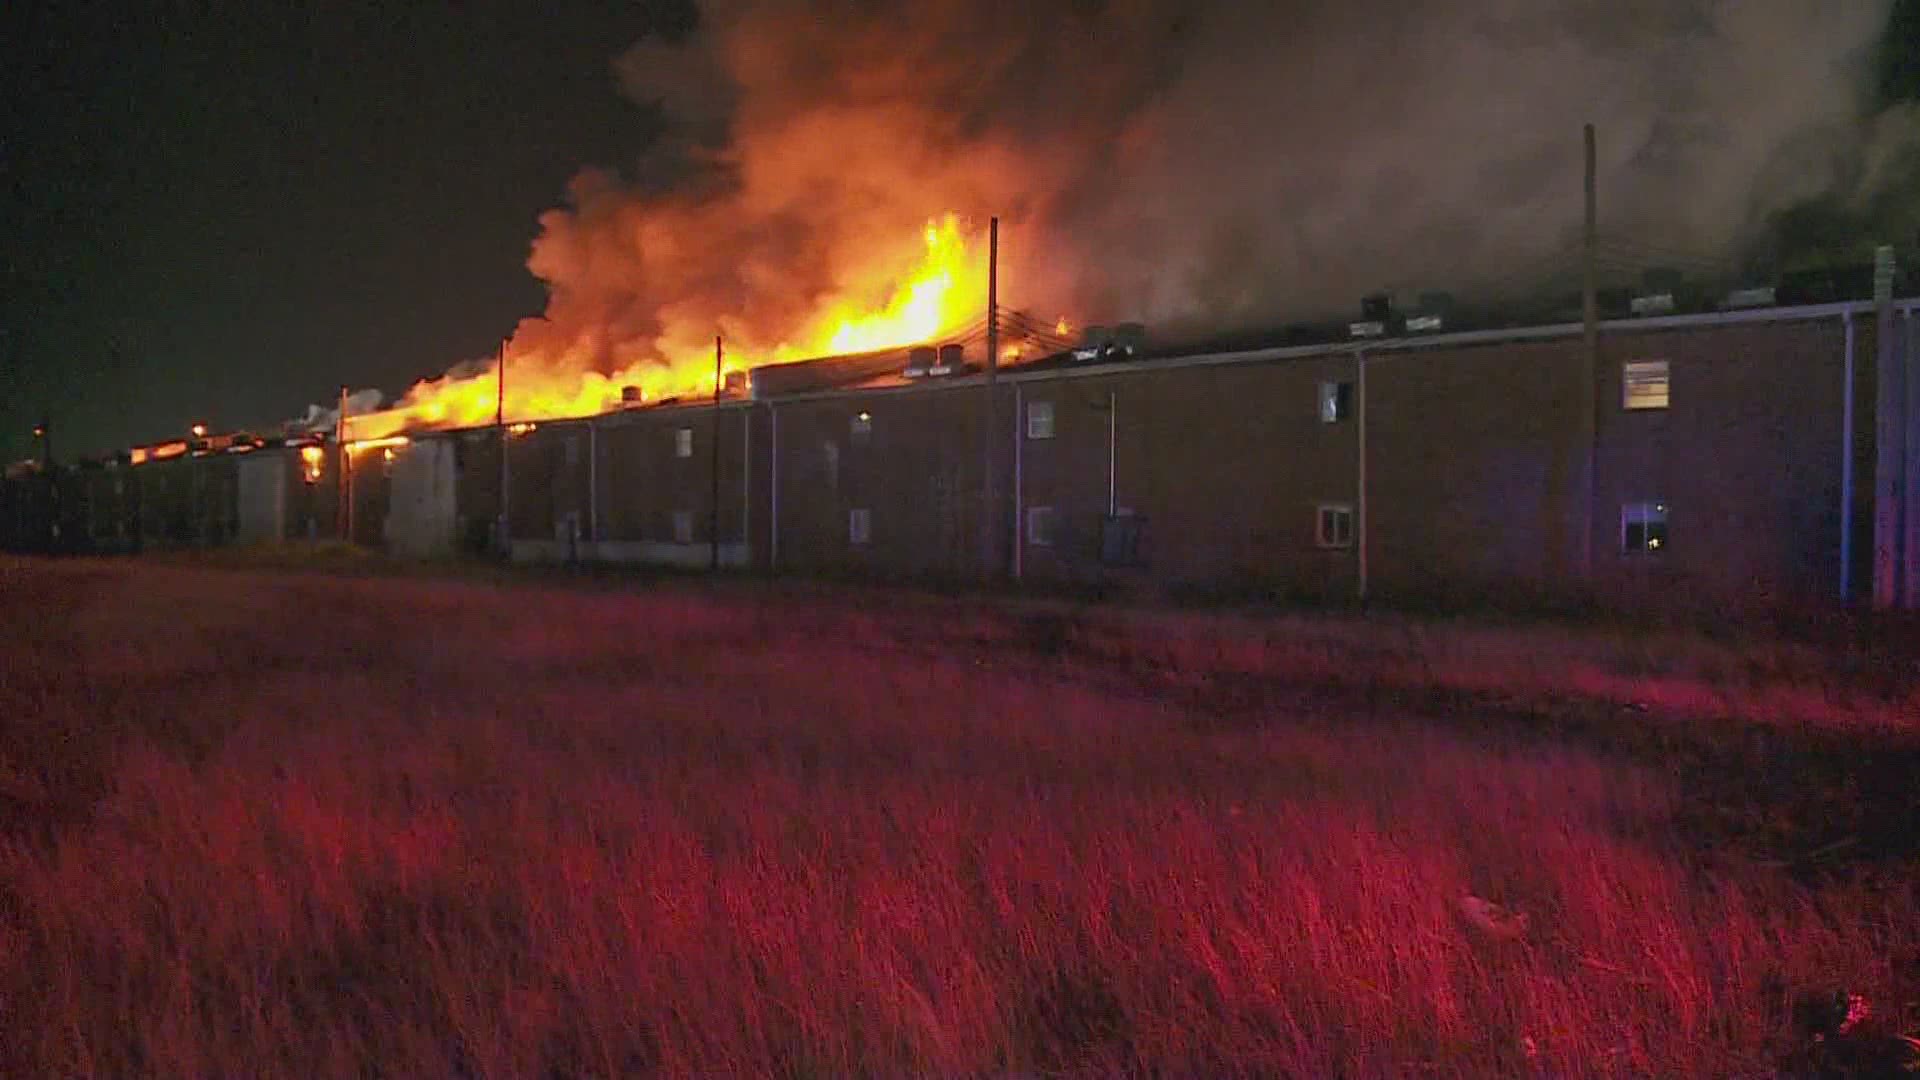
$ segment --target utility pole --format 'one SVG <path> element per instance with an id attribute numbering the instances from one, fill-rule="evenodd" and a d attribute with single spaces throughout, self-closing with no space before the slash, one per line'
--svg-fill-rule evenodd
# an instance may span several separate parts
<path id="1" fill-rule="evenodd" d="M 709 524 L 710 540 L 710 572 L 717 572 L 720 561 L 719 516 L 720 484 L 719 460 L 720 452 L 720 407 L 723 378 L 723 341 L 720 335 L 714 337 L 715 368 L 710 433 L 710 475 L 711 487 Z"/>
<path id="2" fill-rule="evenodd" d="M 1579 433 L 1584 461 L 1581 508 L 1575 516 L 1581 533 L 1578 545 L 1582 578 L 1591 583 L 1594 571 L 1593 548 L 1597 494 L 1597 457 L 1599 392 L 1597 383 L 1599 366 L 1597 287 L 1597 159 L 1595 126 L 1590 123 L 1584 126 L 1583 320 L 1583 350 L 1582 354 Z"/>
<path id="3" fill-rule="evenodd" d="M 997 410 L 997 280 L 998 220 L 997 216 L 990 218 L 988 280 L 988 307 L 986 332 L 985 403 L 982 439 L 983 447 L 983 493 L 981 535 L 982 577 L 991 580 L 998 569 L 995 556 L 998 512 L 995 477 Z"/>
<path id="4" fill-rule="evenodd" d="M 511 553 L 509 486 L 510 482 L 509 449 L 510 437 L 504 418 L 504 393 L 507 358 L 506 343 L 503 339 L 499 349 L 496 372 L 496 425 L 499 441 L 499 513 L 496 531 L 500 554 L 510 561 Z"/>
<path id="5" fill-rule="evenodd" d="M 352 540 L 351 521 L 352 502 L 350 488 L 350 460 L 347 448 L 347 417 L 349 393 L 347 384 L 341 384 L 339 392 L 339 400 L 336 423 L 336 531 L 341 542 L 350 544 Z"/>

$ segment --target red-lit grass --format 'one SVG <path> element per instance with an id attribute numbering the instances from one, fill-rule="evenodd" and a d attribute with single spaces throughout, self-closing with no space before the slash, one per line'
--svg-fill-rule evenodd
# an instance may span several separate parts
<path id="1" fill-rule="evenodd" d="M 1793 780 L 1740 775 L 1807 757 L 1806 787 L 1833 784 L 1867 816 L 1911 814 L 1913 804 L 1822 770 L 1847 747 L 1912 756 L 1898 717 L 1914 701 L 1912 671 L 1849 681 L 1847 657 L 1781 645 L 1748 647 L 1384 620 L 1063 614 L 913 599 L 891 615 L 858 598 L 572 592 L 99 565 L 1 564 L 0 697 L 0 1073 L 81 1075 L 386 1075 L 871 1074 L 1766 1075 L 1813 1051 L 1789 1006 L 1805 992 L 1856 992 L 1876 1010 L 1862 1035 L 1911 1029 L 1920 976 L 1913 848 L 1854 837 L 1872 860 L 1802 859 L 1832 838 Z M 1524 937 L 1490 941 L 1457 914 L 1469 894 L 1527 914 Z M 1666 744 L 1602 737 L 1616 705 L 1620 726 L 1673 732 Z M 1782 728 L 1853 743 L 1751 743 Z"/>

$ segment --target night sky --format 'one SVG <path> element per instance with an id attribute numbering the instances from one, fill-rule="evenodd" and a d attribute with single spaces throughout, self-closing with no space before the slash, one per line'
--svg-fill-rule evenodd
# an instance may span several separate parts
<path id="1" fill-rule="evenodd" d="M 684 28 L 686 12 L 619 4 L 554 20 L 539 5 L 323 4 L 292 12 L 269 5 L 157 5 L 135 17 L 104 6 L 13 4 L 4 19 L 4 79 L 5 273 L 0 310 L 0 460 L 27 456 L 30 426 L 44 408 L 52 416 L 63 457 L 173 435 L 199 417 L 219 428 L 274 423 L 332 395 L 341 381 L 395 391 L 458 360 L 489 352 L 518 319 L 543 308 L 543 289 L 523 267 L 538 213 L 561 202 L 566 181 L 586 164 L 617 168 L 647 144 L 656 118 L 620 95 L 610 65 L 624 48 L 647 34 Z"/>

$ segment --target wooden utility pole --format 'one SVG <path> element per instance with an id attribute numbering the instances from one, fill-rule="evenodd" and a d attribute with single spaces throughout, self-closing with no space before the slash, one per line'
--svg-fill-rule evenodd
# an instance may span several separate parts
<path id="1" fill-rule="evenodd" d="M 715 369 L 710 430 L 710 475 L 711 485 L 709 525 L 710 539 L 710 572 L 718 571 L 720 559 L 719 519 L 720 489 L 719 453 L 720 438 L 719 434 L 721 393 L 723 381 L 723 339 L 717 334 L 714 340 Z"/>
<path id="2" fill-rule="evenodd" d="M 983 578 L 991 579 L 997 575 L 996 545 L 998 512 L 995 469 L 997 437 L 997 276 L 998 216 L 990 218 L 989 245 L 987 323 L 986 327 L 985 402 L 982 437 L 983 459 L 981 550 Z"/>
<path id="3" fill-rule="evenodd" d="M 1905 370 L 1896 334 L 1892 294 L 1895 275 L 1894 249 L 1882 246 L 1876 250 L 1875 275 L 1876 448 L 1872 607 L 1883 610 L 1897 607 L 1901 598 L 1901 576 L 1907 428 Z"/>
<path id="4" fill-rule="evenodd" d="M 1590 123 L 1584 126 L 1584 219 L 1583 242 L 1583 346 L 1581 367 L 1580 420 L 1578 430 L 1584 466 L 1581 484 L 1581 510 L 1575 516 L 1580 532 L 1578 547 L 1582 578 L 1591 582 L 1594 571 L 1594 539 L 1597 496 L 1598 384 L 1599 360 L 1597 291 L 1597 164 L 1595 127 Z"/>

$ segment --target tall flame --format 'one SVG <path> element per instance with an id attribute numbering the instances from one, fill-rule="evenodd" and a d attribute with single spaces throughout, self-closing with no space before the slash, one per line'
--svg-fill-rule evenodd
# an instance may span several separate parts
<path id="1" fill-rule="evenodd" d="M 379 439 L 409 430 L 480 426 L 493 423 L 499 406 L 510 421 L 592 416 L 619 407 L 625 387 L 638 387 L 645 400 L 711 394 L 715 389 L 712 351 L 656 341 L 648 356 L 609 373 L 592 370 L 583 347 L 554 354 L 520 346 L 518 336 L 502 349 L 507 364 L 503 403 L 497 359 L 479 368 L 417 382 L 394 408 L 347 418 L 350 439 Z M 836 293 L 818 298 L 812 315 L 773 346 L 755 346 L 769 328 L 736 326 L 742 341 L 728 344 L 722 376 L 753 366 L 900 347 L 937 339 L 984 315 L 984 267 L 976 267 L 959 217 L 949 214 L 926 224 L 921 244 L 900 255 L 880 252 Z"/>

